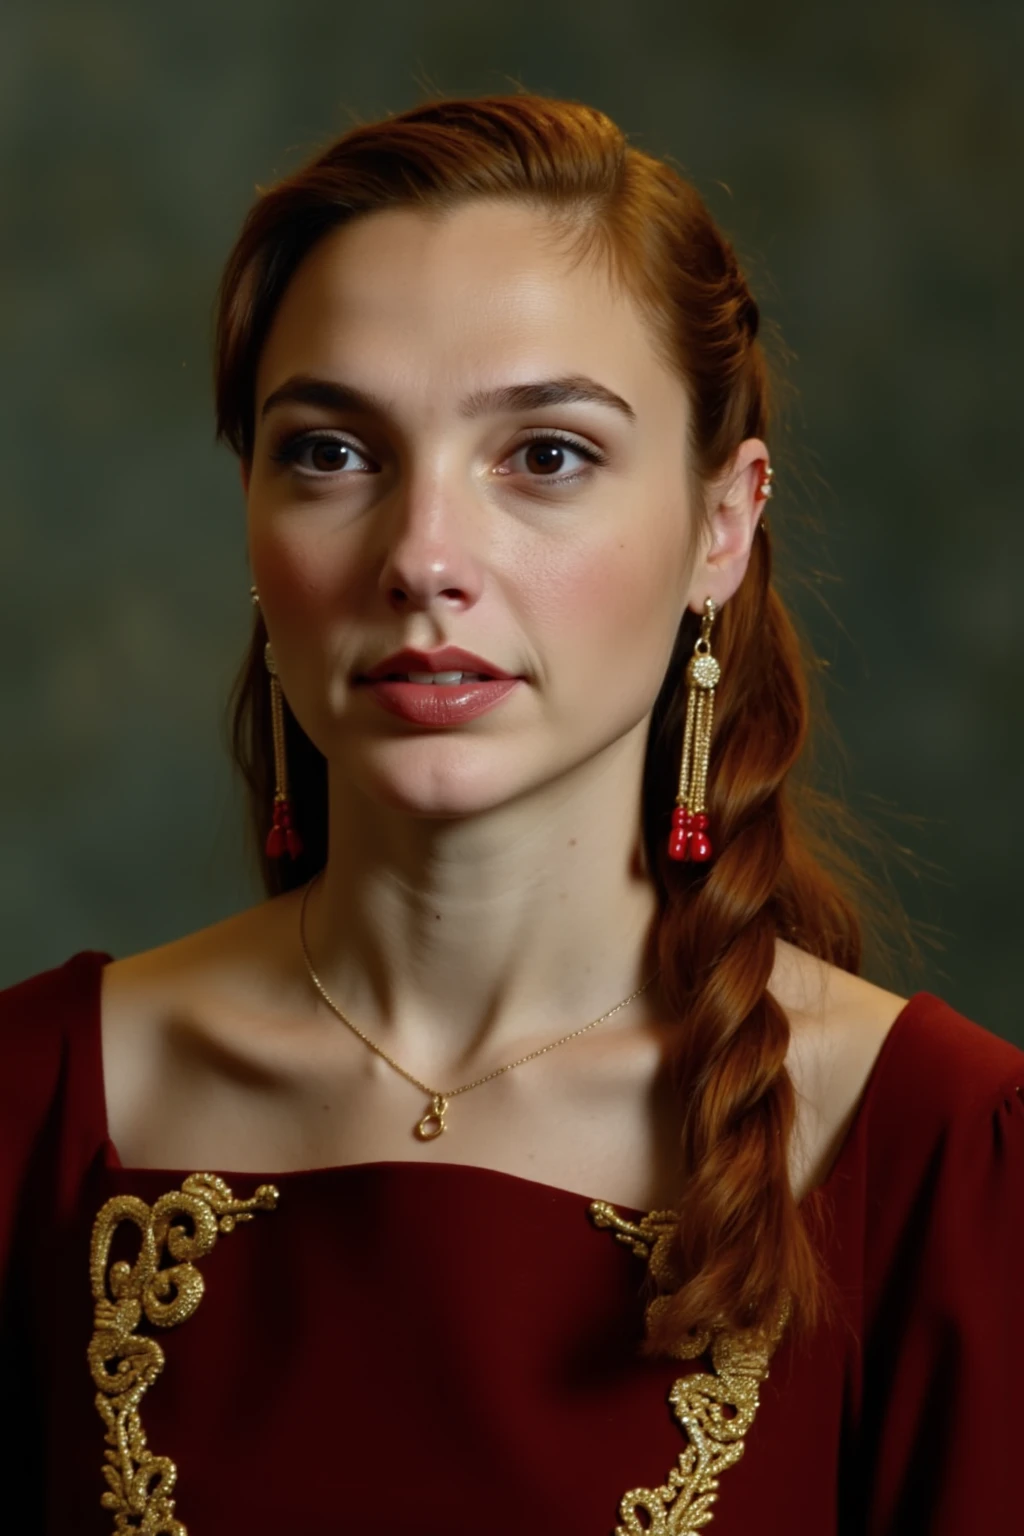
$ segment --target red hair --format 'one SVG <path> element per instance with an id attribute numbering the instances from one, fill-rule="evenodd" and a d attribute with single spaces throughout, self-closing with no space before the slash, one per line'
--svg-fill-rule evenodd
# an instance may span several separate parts
<path id="1" fill-rule="evenodd" d="M 697 634 L 698 615 L 683 614 L 674 655 L 653 712 L 642 789 L 647 862 L 660 898 L 659 956 L 667 998 L 680 1021 L 677 1059 L 684 1175 L 674 1267 L 683 1283 L 649 1310 L 647 1349 L 671 1354 L 692 1328 L 769 1326 L 788 1296 L 794 1325 L 811 1329 L 830 1305 L 813 1231 L 814 1195 L 798 1208 L 789 1183 L 788 1152 L 795 1111 L 794 1089 L 785 1065 L 790 1035 L 788 1016 L 767 990 L 778 937 L 853 973 L 861 962 L 861 923 L 851 895 L 857 866 L 813 832 L 809 813 L 823 803 L 806 785 L 794 796 L 788 779 L 804 745 L 809 720 L 808 673 L 792 622 L 772 583 L 772 551 L 762 525 L 744 579 L 716 625 L 715 652 L 722 665 L 708 782 L 716 855 L 709 867 L 670 863 L 665 851 L 679 762 L 685 667 Z M 546 210 L 574 256 L 603 259 L 640 305 L 660 354 L 684 383 L 691 406 L 690 466 L 697 489 L 727 466 L 744 439 L 769 435 L 769 377 L 759 332 L 759 310 L 733 252 L 696 190 L 667 164 L 630 146 L 614 122 L 591 106 L 526 94 L 434 101 L 345 133 L 297 172 L 261 194 L 248 216 L 222 277 L 216 333 L 217 434 L 247 460 L 253 447 L 255 369 L 273 314 L 300 260 L 325 233 L 367 213 L 398 205 L 439 213 L 477 199 L 501 199 Z M 327 797 L 325 761 L 286 708 L 289 767 L 304 854 L 281 868 L 263 855 L 273 790 L 273 755 L 262 652 L 265 633 L 257 617 L 250 650 L 232 697 L 234 754 L 250 789 L 252 828 L 268 895 L 304 884 L 327 860 Z M 841 807 L 828 805 L 829 815 L 848 825 Z"/>

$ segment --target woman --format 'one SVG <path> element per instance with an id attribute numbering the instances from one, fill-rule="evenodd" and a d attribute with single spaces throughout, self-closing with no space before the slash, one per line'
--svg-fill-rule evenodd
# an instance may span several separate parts
<path id="1" fill-rule="evenodd" d="M 790 622 L 771 584 L 769 405 L 756 302 L 695 190 L 588 107 L 527 96 L 433 103 L 349 133 L 255 204 L 225 270 L 217 329 L 218 430 L 240 457 L 256 622 L 236 701 L 236 750 L 250 787 L 268 900 L 210 928 L 125 960 L 85 951 L 0 997 L 4 1046 L 6 1454 L 22 1531 L 205 1533 L 687 1533 L 948 1533 L 1012 1528 L 1024 1334 L 1017 1305 L 1024 1273 L 1024 1055 L 926 992 L 905 999 L 858 977 L 860 929 L 851 900 L 821 865 L 789 781 L 808 727 L 804 674 Z"/>

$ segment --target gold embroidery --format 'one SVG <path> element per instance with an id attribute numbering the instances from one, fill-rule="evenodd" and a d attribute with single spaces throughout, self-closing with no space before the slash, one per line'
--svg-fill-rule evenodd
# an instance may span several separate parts
<path id="1" fill-rule="evenodd" d="M 790 1316 L 788 1298 L 768 1331 L 703 1330 L 678 1346 L 679 1358 L 697 1358 L 710 1348 L 714 1373 L 698 1372 L 675 1380 L 668 1400 L 689 1441 L 661 1487 L 631 1489 L 621 1499 L 615 1536 L 693 1536 L 711 1522 L 721 1473 L 741 1459 L 745 1438 L 759 1406 L 759 1385 L 768 1375 L 768 1363 Z M 627 1221 L 608 1202 L 594 1201 L 588 1209 L 596 1226 L 609 1230 L 636 1255 L 646 1259 L 651 1276 L 663 1291 L 681 1283 L 671 1260 L 671 1239 L 679 1217 L 673 1212 L 650 1212 L 638 1222 Z"/>
<path id="2" fill-rule="evenodd" d="M 667 1289 L 678 1282 L 671 1265 L 670 1254 L 671 1240 L 680 1219 L 674 1211 L 653 1211 L 643 1216 L 639 1223 L 633 1223 L 620 1216 L 614 1206 L 604 1201 L 593 1201 L 590 1206 L 590 1214 L 597 1227 L 610 1229 L 617 1240 L 630 1248 L 634 1254 L 647 1260 L 650 1273 L 661 1289 Z"/>
<path id="3" fill-rule="evenodd" d="M 146 1536 L 187 1536 L 186 1527 L 174 1518 L 173 1491 L 178 1471 L 171 1458 L 154 1455 L 148 1448 L 139 1413 L 140 1400 L 163 1368 L 165 1354 L 156 1339 L 135 1333 L 143 1318 L 162 1329 L 177 1326 L 193 1315 L 203 1297 L 204 1281 L 194 1262 L 211 1251 L 221 1233 L 229 1233 L 256 1210 L 271 1210 L 278 1204 L 277 1188 L 262 1184 L 250 1200 L 236 1200 L 227 1184 L 214 1174 L 196 1173 L 185 1178 L 181 1190 L 162 1195 L 151 1207 L 130 1194 L 108 1199 L 95 1220 L 91 1243 L 90 1268 L 95 1310 L 94 1332 L 88 1348 L 89 1367 L 98 1390 L 95 1405 L 106 1426 L 105 1477 L 108 1487 L 101 1497 L 101 1506 L 114 1512 L 114 1532 L 139 1532 Z M 125 1221 L 138 1227 L 141 1241 L 134 1265 L 121 1260 L 107 1268 L 115 1230 Z"/>

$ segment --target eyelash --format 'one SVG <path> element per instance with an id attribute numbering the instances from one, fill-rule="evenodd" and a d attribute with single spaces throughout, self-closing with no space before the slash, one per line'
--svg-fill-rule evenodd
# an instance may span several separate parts
<path id="1" fill-rule="evenodd" d="M 340 434 L 322 431 L 307 431 L 295 434 L 285 439 L 270 455 L 274 462 L 295 467 L 301 451 L 311 444 L 324 441 L 340 444 L 363 456 L 361 450 Z M 552 443 L 569 447 L 593 464 L 604 465 L 608 456 L 591 445 L 567 433 L 554 429 L 535 429 L 513 449 L 514 454 L 533 442 Z M 540 482 L 549 481 L 553 484 L 564 486 L 582 478 L 586 471 L 579 470 L 569 476 L 530 476 Z M 299 472 L 315 478 L 329 478 L 331 472 L 299 469 Z"/>

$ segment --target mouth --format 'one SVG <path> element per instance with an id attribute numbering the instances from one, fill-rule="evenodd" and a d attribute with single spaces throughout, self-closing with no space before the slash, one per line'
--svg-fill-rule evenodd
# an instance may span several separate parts
<path id="1" fill-rule="evenodd" d="M 408 648 L 393 653 L 354 678 L 357 684 L 405 683 L 414 686 L 440 688 L 513 680 L 512 676 L 486 658 L 453 645 L 446 645 L 428 651 Z"/>
<path id="2" fill-rule="evenodd" d="M 407 683 L 423 686 L 443 687 L 458 686 L 470 683 L 493 682 L 499 680 L 496 675 L 477 672 L 448 670 L 434 673 L 422 671 L 392 672 L 359 679 L 360 682 L 375 683 L 384 682 Z"/>

